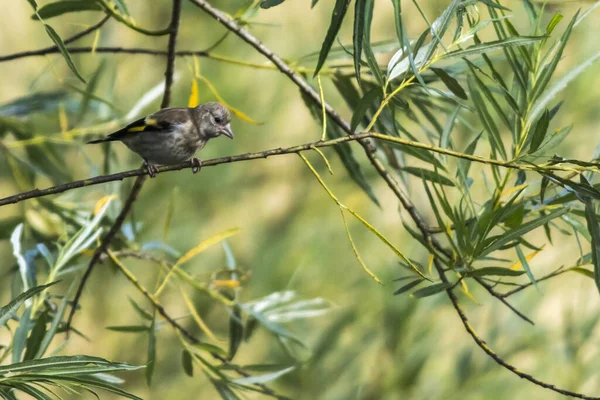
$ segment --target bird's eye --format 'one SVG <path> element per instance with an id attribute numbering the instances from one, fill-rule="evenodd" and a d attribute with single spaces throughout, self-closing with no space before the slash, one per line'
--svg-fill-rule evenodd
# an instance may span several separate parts
<path id="1" fill-rule="evenodd" d="M 214 117 L 215 122 L 219 124 L 221 124 L 223 122 L 222 118 L 221 118 L 217 116 L 218 117 Z"/>

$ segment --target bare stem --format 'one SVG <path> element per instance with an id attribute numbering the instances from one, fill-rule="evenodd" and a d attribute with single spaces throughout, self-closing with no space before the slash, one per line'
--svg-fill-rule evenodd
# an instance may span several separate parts
<path id="1" fill-rule="evenodd" d="M 78 287 L 66 325 L 66 331 L 68 333 L 81 296 L 86 283 L 89 278 L 94 267 L 100 259 L 100 256 L 106 251 L 123 224 L 136 201 L 146 179 L 146 175 L 140 175 L 136 180 L 126 201 L 120 213 L 107 234 L 102 240 L 100 245 L 95 251 L 91 259 Z M 165 108 L 170 105 L 171 91 L 173 81 L 176 45 L 176 41 L 178 33 L 181 10 L 181 0 L 173 0 L 168 47 L 167 65 L 165 75 L 165 87 L 161 107 Z"/>

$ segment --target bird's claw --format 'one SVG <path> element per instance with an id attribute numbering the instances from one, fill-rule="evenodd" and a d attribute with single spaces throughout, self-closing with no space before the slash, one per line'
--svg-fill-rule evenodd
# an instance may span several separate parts
<path id="1" fill-rule="evenodd" d="M 158 172 L 158 167 L 155 165 L 148 162 L 145 162 L 145 164 L 148 174 L 151 178 L 154 178 Z"/>
<path id="2" fill-rule="evenodd" d="M 200 171 L 200 170 L 202 166 L 202 161 L 199 159 L 194 157 L 190 159 L 192 167 L 191 169 L 194 174 L 195 174 Z"/>

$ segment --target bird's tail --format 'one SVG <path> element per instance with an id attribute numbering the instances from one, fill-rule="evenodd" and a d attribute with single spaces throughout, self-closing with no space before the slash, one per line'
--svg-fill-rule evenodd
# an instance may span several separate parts
<path id="1" fill-rule="evenodd" d="M 90 141 L 85 144 L 95 144 L 112 141 L 119 140 L 112 137 L 108 136 L 107 137 L 95 140 Z"/>

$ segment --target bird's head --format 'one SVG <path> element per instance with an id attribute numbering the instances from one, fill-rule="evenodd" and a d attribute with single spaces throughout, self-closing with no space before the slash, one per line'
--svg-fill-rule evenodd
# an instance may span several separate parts
<path id="1" fill-rule="evenodd" d="M 234 136 L 230 126 L 231 119 L 231 115 L 228 109 L 218 102 L 210 102 L 208 103 L 197 106 L 194 110 L 199 121 L 200 134 L 208 138 L 213 138 L 224 135 L 233 140 Z"/>

